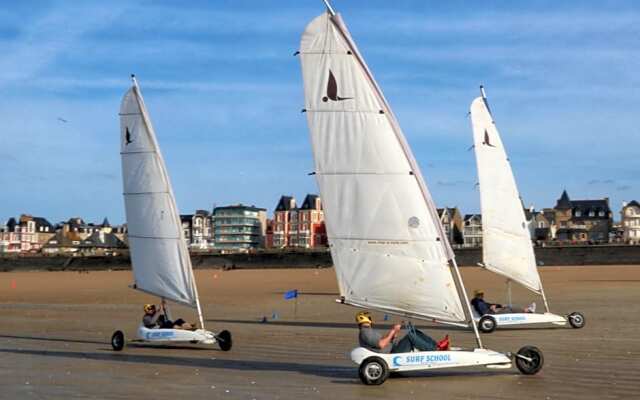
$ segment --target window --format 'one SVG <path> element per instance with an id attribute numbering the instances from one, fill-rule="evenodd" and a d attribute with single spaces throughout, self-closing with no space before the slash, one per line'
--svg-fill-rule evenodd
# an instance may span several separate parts
<path id="1" fill-rule="evenodd" d="M 575 216 L 577 217 L 581 217 L 582 214 L 580 210 L 576 210 L 575 212 Z"/>
<path id="2" fill-rule="evenodd" d="M 605 216 L 605 212 L 603 211 L 599 211 L 599 215 L 600 217 L 604 217 Z"/>

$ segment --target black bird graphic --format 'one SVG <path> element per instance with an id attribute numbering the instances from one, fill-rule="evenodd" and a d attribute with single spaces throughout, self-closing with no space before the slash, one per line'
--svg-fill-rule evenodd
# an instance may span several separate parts
<path id="1" fill-rule="evenodd" d="M 131 134 L 128 128 L 129 127 L 126 127 L 125 138 L 125 145 L 132 143 L 131 136 Z"/>
<path id="2" fill-rule="evenodd" d="M 495 145 L 493 145 L 490 143 L 490 139 L 487 130 L 485 130 L 484 135 L 484 140 L 482 144 L 485 145 L 492 147 L 495 147 Z"/>
<path id="3" fill-rule="evenodd" d="M 351 99 L 354 97 L 342 97 L 338 96 L 337 82 L 331 70 L 329 70 L 329 77 L 327 87 L 327 96 L 322 98 L 323 102 L 327 102 L 329 99 L 333 101 L 341 101 Z"/>

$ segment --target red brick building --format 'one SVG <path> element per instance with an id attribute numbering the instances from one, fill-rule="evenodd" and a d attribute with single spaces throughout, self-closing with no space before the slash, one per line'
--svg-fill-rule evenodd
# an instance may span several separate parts
<path id="1" fill-rule="evenodd" d="M 280 248 L 294 247 L 301 248 L 327 247 L 327 238 L 321 201 L 320 196 L 309 194 L 305 198 L 301 207 L 297 207 L 295 199 L 291 196 L 282 196 L 279 201 L 274 211 L 274 217 L 267 235 L 267 247 Z"/>

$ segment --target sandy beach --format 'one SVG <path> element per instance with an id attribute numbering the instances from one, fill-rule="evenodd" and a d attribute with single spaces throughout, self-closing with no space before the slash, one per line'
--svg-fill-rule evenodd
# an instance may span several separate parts
<path id="1" fill-rule="evenodd" d="M 521 376 L 516 369 L 499 371 L 475 369 L 401 375 L 390 379 L 381 387 L 362 386 L 347 354 L 356 344 L 356 328 L 352 320 L 355 309 L 335 303 L 337 288 L 333 269 L 196 271 L 207 327 L 213 330 L 229 329 L 234 335 L 234 347 L 229 353 L 211 349 L 145 348 L 129 346 L 119 353 L 113 352 L 108 341 L 114 329 L 121 329 L 132 339 L 142 315 L 142 305 L 156 299 L 128 288 L 132 278 L 129 271 L 107 272 L 9 272 L 0 274 L 0 304 L 4 322 L 0 327 L 0 398 L 137 398 L 320 399 L 392 398 L 493 399 L 628 399 L 640 397 L 640 338 L 637 319 L 640 314 L 640 266 L 545 267 L 540 269 L 552 310 L 560 315 L 579 310 L 586 314 L 587 326 L 580 330 L 565 328 L 500 330 L 482 337 L 487 347 L 500 351 L 514 351 L 528 343 L 543 349 L 546 363 L 542 372 L 534 376 Z M 491 301 L 504 302 L 506 293 L 503 280 L 476 268 L 461 269 L 469 292 L 482 287 Z M 453 328 L 420 324 L 437 339 L 449 333 L 455 346 L 473 346 L 473 333 Z M 195 322 L 197 316 L 191 309 L 175 306 L 172 314 Z M 300 295 L 294 316 L 294 301 L 284 301 L 282 292 L 298 288 Z M 527 303 L 534 299 L 527 291 L 515 289 L 514 302 Z M 263 315 L 270 321 L 259 323 Z M 382 322 L 382 315 L 374 314 Z"/>

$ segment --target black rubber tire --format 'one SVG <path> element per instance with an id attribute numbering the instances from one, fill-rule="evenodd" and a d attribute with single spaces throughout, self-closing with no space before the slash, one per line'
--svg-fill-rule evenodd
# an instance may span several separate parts
<path id="1" fill-rule="evenodd" d="M 586 322 L 585 318 L 583 314 L 579 312 L 573 312 L 567 316 L 567 318 L 571 326 L 576 329 L 579 329 L 584 327 Z"/>
<path id="2" fill-rule="evenodd" d="M 125 343 L 125 339 L 124 334 L 122 331 L 118 330 L 113 333 L 113 334 L 111 338 L 111 344 L 114 351 L 121 351 L 124 347 Z"/>
<path id="3" fill-rule="evenodd" d="M 527 375 L 533 375 L 539 372 L 542 368 L 544 364 L 544 359 L 543 354 L 539 348 L 532 346 L 525 346 L 518 350 L 517 354 L 527 357 L 531 359 L 531 361 L 526 360 L 519 357 L 515 356 L 515 363 L 518 369 L 522 374 Z"/>
<path id="4" fill-rule="evenodd" d="M 497 322 L 494 317 L 489 315 L 485 315 L 479 320 L 478 324 L 478 328 L 481 332 L 486 333 L 491 333 L 495 330 L 497 326 Z"/>
<path id="5" fill-rule="evenodd" d="M 359 368 L 359 376 L 362 382 L 366 385 L 380 385 L 386 381 L 390 374 L 388 366 L 382 358 L 373 356 L 362 361 Z"/>
<path id="6" fill-rule="evenodd" d="M 216 335 L 216 339 L 221 350 L 224 351 L 229 351 L 232 347 L 233 342 L 232 340 L 232 336 L 230 332 L 226 330 L 223 330 Z"/>

